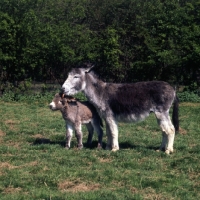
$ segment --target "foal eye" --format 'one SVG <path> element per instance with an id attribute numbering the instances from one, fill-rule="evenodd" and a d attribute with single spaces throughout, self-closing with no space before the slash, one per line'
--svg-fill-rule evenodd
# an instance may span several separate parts
<path id="1" fill-rule="evenodd" d="M 80 76 L 79 75 L 75 75 L 74 78 L 79 78 Z"/>

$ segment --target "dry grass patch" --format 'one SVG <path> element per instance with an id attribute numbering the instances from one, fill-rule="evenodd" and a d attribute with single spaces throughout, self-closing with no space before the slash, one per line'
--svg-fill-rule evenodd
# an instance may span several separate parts
<path id="1" fill-rule="evenodd" d="M 16 125 L 20 124 L 20 121 L 16 120 L 6 120 L 5 123 L 9 128 L 10 130 L 17 131 L 18 129 L 17 130 Z"/>
<path id="2" fill-rule="evenodd" d="M 112 160 L 107 158 L 99 158 L 100 163 L 108 163 L 112 162 Z"/>
<path id="3" fill-rule="evenodd" d="M 41 139 L 45 137 L 44 136 L 40 134 L 36 134 L 32 136 L 32 138 L 36 138 L 37 140 L 37 138 Z"/>
<path id="4" fill-rule="evenodd" d="M 59 183 L 58 185 L 58 189 L 63 192 L 73 192 L 71 193 L 80 192 L 84 192 L 98 190 L 100 189 L 100 185 L 96 183 L 92 183 L 90 182 L 88 183 L 82 182 L 79 180 L 75 180 L 77 181 L 64 181 Z"/>
<path id="5" fill-rule="evenodd" d="M 3 137 L 7 134 L 1 130 L 0 131 L 0 143 L 3 143 L 4 139 L 3 141 Z"/>
<path id="6" fill-rule="evenodd" d="M 21 122 L 17 120 L 6 120 L 5 123 L 7 125 L 12 125 L 19 124 Z"/>
<path id="7" fill-rule="evenodd" d="M 6 188 L 5 188 L 2 193 L 5 194 L 11 194 L 20 192 L 20 191 L 23 189 L 19 187 L 15 188 L 11 186 L 10 186 Z"/>
<path id="8" fill-rule="evenodd" d="M 11 169 L 17 168 L 18 167 L 14 166 L 7 162 L 0 162 L 0 170 L 4 168 L 6 168 L 10 170 Z"/>
<path id="9" fill-rule="evenodd" d="M 181 106 L 188 107 L 199 107 L 200 105 L 200 103 L 184 102 L 180 104 Z"/>
<path id="10" fill-rule="evenodd" d="M 5 168 L 10 170 L 13 169 L 26 167 L 31 166 L 37 166 L 38 164 L 38 162 L 36 161 L 32 161 L 34 162 L 27 163 L 23 165 L 16 166 L 12 165 L 8 162 L 0 162 L 0 172 L 2 168 L 3 170 Z"/>
<path id="11" fill-rule="evenodd" d="M 3 137 L 7 134 L 1 130 L 0 131 L 0 137 Z"/>
<path id="12" fill-rule="evenodd" d="M 146 188 L 141 191 L 143 195 L 143 198 L 146 200 L 169 200 L 169 197 L 166 197 L 164 194 L 160 193 L 155 193 L 157 192 L 153 189 L 154 188 L 148 187 Z M 176 199 L 174 198 L 170 198 L 170 200 Z"/>
<path id="13" fill-rule="evenodd" d="M 21 147 L 24 143 L 22 142 L 15 142 L 11 141 L 7 141 L 3 143 L 5 144 L 3 145 L 6 145 L 8 147 L 13 147 L 17 149 L 20 149 Z"/>
<path id="14" fill-rule="evenodd" d="M 179 127 L 179 134 L 185 135 L 186 133 L 187 135 L 187 130 L 183 129 L 184 128 Z"/>

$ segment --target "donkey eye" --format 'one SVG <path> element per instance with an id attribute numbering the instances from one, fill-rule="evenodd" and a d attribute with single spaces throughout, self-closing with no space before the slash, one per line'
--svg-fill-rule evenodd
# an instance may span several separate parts
<path id="1" fill-rule="evenodd" d="M 79 78 L 80 76 L 79 75 L 75 75 L 74 78 Z"/>

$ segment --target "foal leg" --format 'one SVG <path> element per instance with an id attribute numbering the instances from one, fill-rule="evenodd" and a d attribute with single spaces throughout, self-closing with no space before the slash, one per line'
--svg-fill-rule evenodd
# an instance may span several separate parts
<path id="1" fill-rule="evenodd" d="M 160 148 L 160 150 L 164 150 L 166 154 L 174 153 L 173 152 L 173 146 L 175 134 L 175 129 L 171 121 L 169 116 L 169 112 L 162 112 L 164 113 L 159 112 L 155 112 L 155 114 L 157 118 L 158 123 L 161 128 L 162 132 L 162 142 Z"/>
<path id="2" fill-rule="evenodd" d="M 78 149 L 82 149 L 83 148 L 82 139 L 83 136 L 81 128 L 82 128 L 80 123 L 76 123 L 78 124 L 75 124 L 75 134 L 77 139 L 78 145 L 77 144 Z"/>
<path id="3" fill-rule="evenodd" d="M 115 151 L 119 150 L 118 135 L 118 128 L 117 123 L 114 118 L 109 117 L 109 118 L 106 119 L 106 131 L 108 138 L 107 145 L 106 149 L 110 149 L 110 147 L 112 147 L 112 151 Z"/>
<path id="4" fill-rule="evenodd" d="M 94 131 L 94 129 L 91 123 L 87 123 L 89 124 L 86 124 L 87 129 L 89 134 L 88 133 L 87 146 L 91 146 L 92 142 L 93 135 Z"/>
<path id="5" fill-rule="evenodd" d="M 70 124 L 66 124 L 66 141 L 65 148 L 68 149 L 70 148 L 70 144 L 73 133 L 73 128 Z"/>

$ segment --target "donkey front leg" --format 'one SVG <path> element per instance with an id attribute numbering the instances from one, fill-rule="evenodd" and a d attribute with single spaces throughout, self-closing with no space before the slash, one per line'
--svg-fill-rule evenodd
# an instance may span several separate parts
<path id="1" fill-rule="evenodd" d="M 107 144 L 107 145 L 106 149 L 110 149 L 110 147 L 112 147 L 112 151 L 116 151 L 119 150 L 118 135 L 118 129 L 117 122 L 114 120 L 116 119 L 114 119 L 110 117 L 110 119 L 109 117 L 106 121 L 106 131 L 108 139 Z"/>
<path id="2" fill-rule="evenodd" d="M 66 124 L 66 141 L 65 148 L 68 149 L 70 148 L 70 144 L 73 133 L 73 128 L 70 124 Z"/>
<path id="3" fill-rule="evenodd" d="M 101 126 L 100 121 L 96 122 L 92 122 L 92 124 L 94 128 L 94 129 L 96 132 L 98 136 L 98 144 L 97 148 L 101 149 L 102 147 L 102 142 L 103 134 L 103 130 Z"/>

